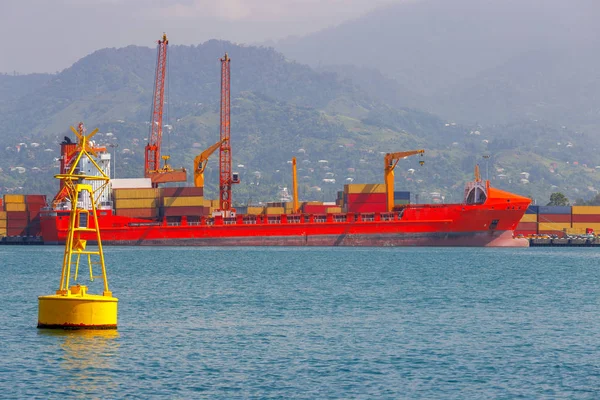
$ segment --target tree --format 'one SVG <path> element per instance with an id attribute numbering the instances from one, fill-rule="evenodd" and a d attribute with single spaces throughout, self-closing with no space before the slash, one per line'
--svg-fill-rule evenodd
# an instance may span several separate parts
<path id="1" fill-rule="evenodd" d="M 569 205 L 569 201 L 567 197 L 563 194 L 559 192 L 554 192 L 556 193 L 552 193 L 550 197 L 550 202 L 546 205 L 551 206 L 565 206 Z"/>

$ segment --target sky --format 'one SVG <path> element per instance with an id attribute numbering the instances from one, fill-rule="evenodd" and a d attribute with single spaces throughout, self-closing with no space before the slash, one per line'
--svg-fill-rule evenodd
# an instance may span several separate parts
<path id="1" fill-rule="evenodd" d="M 254 44 L 284 38 L 291 35 L 303 35 L 356 18 L 378 7 L 403 0 L 0 0 L 0 73 L 58 72 L 70 66 L 75 62 L 98 49 L 109 47 L 124 47 L 131 44 L 153 47 L 164 31 L 168 34 L 170 44 L 198 44 L 211 39 L 223 39 L 239 43 Z"/>

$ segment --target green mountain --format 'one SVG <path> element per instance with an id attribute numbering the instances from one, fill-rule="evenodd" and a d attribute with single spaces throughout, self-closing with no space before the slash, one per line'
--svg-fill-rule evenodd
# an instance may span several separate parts
<path id="1" fill-rule="evenodd" d="M 227 51 L 232 59 L 232 140 L 234 169 L 240 172 L 242 183 L 234 188 L 234 199 L 239 203 L 275 200 L 280 189 L 291 185 L 291 157 L 296 156 L 299 162 L 300 200 L 333 200 L 345 182 L 382 182 L 383 156 L 386 152 L 426 148 L 425 165 L 420 166 L 416 157 L 401 160 L 396 171 L 396 188 L 419 194 L 419 201 L 431 201 L 431 192 L 441 192 L 447 201 L 461 202 L 464 182 L 471 179 L 474 165 L 487 163 L 488 175 L 498 187 L 546 200 L 551 192 L 560 190 L 572 198 L 590 198 L 600 183 L 594 167 L 600 164 L 595 149 L 587 144 L 585 136 L 578 137 L 569 130 L 533 122 L 504 126 L 469 126 L 447 121 L 430 113 L 399 106 L 398 98 L 381 96 L 371 85 L 386 88 L 384 77 L 376 73 L 318 71 L 289 59 L 270 48 L 244 46 L 213 40 L 197 46 L 170 46 L 163 154 L 170 154 L 172 166 L 191 169 L 193 157 L 219 139 L 220 58 Z M 47 76 L 20 76 L 19 90 L 0 96 L 0 117 L 3 122 L 0 132 L 0 194 L 9 192 L 54 194 L 58 185 L 52 177 L 57 171 L 58 143 L 69 133 L 68 126 L 84 121 L 88 129 L 100 128 L 95 142 L 107 145 L 116 158 L 116 177 L 142 177 L 144 147 L 148 138 L 156 53 L 154 49 L 131 46 L 119 49 L 103 49 L 83 58 L 59 74 Z M 207 197 L 217 197 L 218 169 L 216 154 L 206 171 Z M 528 182 L 522 182 L 521 172 L 529 173 Z M 486 161 L 481 156 L 492 152 L 492 157 Z M 565 135 L 572 137 L 568 142 L 561 139 Z"/>

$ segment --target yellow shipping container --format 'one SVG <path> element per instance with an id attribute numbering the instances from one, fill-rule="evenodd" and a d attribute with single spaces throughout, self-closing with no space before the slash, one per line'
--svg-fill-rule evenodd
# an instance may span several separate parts
<path id="1" fill-rule="evenodd" d="M 600 206 L 573 206 L 572 209 L 572 214 L 576 214 L 595 215 L 600 215 Z"/>
<path id="2" fill-rule="evenodd" d="M 0 228 L 0 237 L 8 236 L 7 235 L 7 229 L 5 228 Z"/>
<path id="3" fill-rule="evenodd" d="M 5 206 L 5 210 L 9 212 L 14 211 L 27 211 L 26 204 L 24 203 L 6 203 Z"/>
<path id="4" fill-rule="evenodd" d="M 585 233 L 585 228 L 570 228 L 568 229 L 567 230 L 567 234 L 574 235 L 586 234 Z"/>
<path id="5" fill-rule="evenodd" d="M 171 207 L 194 206 L 204 206 L 204 200 L 203 196 L 192 196 L 188 197 L 163 197 L 163 205 L 167 207 Z"/>
<path id="6" fill-rule="evenodd" d="M 538 218 L 537 214 L 524 214 L 520 222 L 537 222 Z"/>
<path id="7" fill-rule="evenodd" d="M 220 200 L 218 199 L 214 200 L 210 200 L 211 202 L 211 207 L 218 208 L 220 207 Z"/>
<path id="8" fill-rule="evenodd" d="M 334 207 L 328 207 L 326 210 L 327 213 L 340 213 L 342 212 L 342 208 L 338 206 Z"/>
<path id="9" fill-rule="evenodd" d="M 140 199 L 120 199 L 115 202 L 115 208 L 119 209 L 120 208 L 156 208 L 159 204 L 159 200 L 156 198 L 144 198 Z"/>
<path id="10" fill-rule="evenodd" d="M 541 231 L 550 231 L 548 230 L 562 231 L 565 229 L 570 229 L 572 224 L 568 223 L 539 223 L 538 226 L 538 230 Z"/>
<path id="11" fill-rule="evenodd" d="M 377 184 L 348 184 L 344 185 L 344 193 L 352 194 L 359 193 L 386 193 L 386 185 L 382 183 Z"/>
<path id="12" fill-rule="evenodd" d="M 585 233 L 586 228 L 590 228 L 594 230 L 596 234 L 600 234 L 600 223 L 591 223 L 580 222 L 576 223 L 573 223 L 573 229 L 576 229 L 581 230 L 581 233 Z"/>
<path id="13" fill-rule="evenodd" d="M 266 207 L 265 212 L 268 215 L 278 215 L 285 214 L 285 210 L 284 207 Z"/>
<path id="14" fill-rule="evenodd" d="M 249 206 L 247 209 L 247 214 L 250 215 L 259 215 L 263 214 L 264 210 L 264 208 L 262 207 L 255 207 Z"/>
<path id="15" fill-rule="evenodd" d="M 113 190 L 113 200 L 128 199 L 150 199 L 159 198 L 161 195 L 161 189 L 157 188 L 135 188 L 131 189 L 117 189 Z"/>
<path id="16" fill-rule="evenodd" d="M 7 228 L 7 220 L 5 219 L 0 219 L 0 228 Z"/>
<path id="17" fill-rule="evenodd" d="M 212 200 L 208 199 L 203 199 L 203 206 L 209 208 L 212 206 Z"/>
<path id="18" fill-rule="evenodd" d="M 25 196 L 21 194 L 5 194 L 4 197 L 4 203 L 25 203 Z"/>
<path id="19" fill-rule="evenodd" d="M 0 211 L 0 219 L 6 219 L 7 217 L 6 211 Z"/>

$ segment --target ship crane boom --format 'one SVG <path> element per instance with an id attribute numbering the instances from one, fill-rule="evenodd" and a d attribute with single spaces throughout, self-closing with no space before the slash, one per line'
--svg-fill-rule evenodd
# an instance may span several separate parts
<path id="1" fill-rule="evenodd" d="M 204 172 L 206 168 L 209 157 L 224 143 L 225 139 L 223 139 L 218 142 L 214 144 L 195 157 L 194 162 L 194 181 L 195 187 L 204 187 Z"/>
<path id="2" fill-rule="evenodd" d="M 418 150 L 405 151 L 403 152 L 387 153 L 384 158 L 384 181 L 386 186 L 387 200 L 387 208 L 388 212 L 392 212 L 394 205 L 394 170 L 399 160 L 409 156 L 420 154 L 422 156 L 424 152 L 423 148 Z"/>

